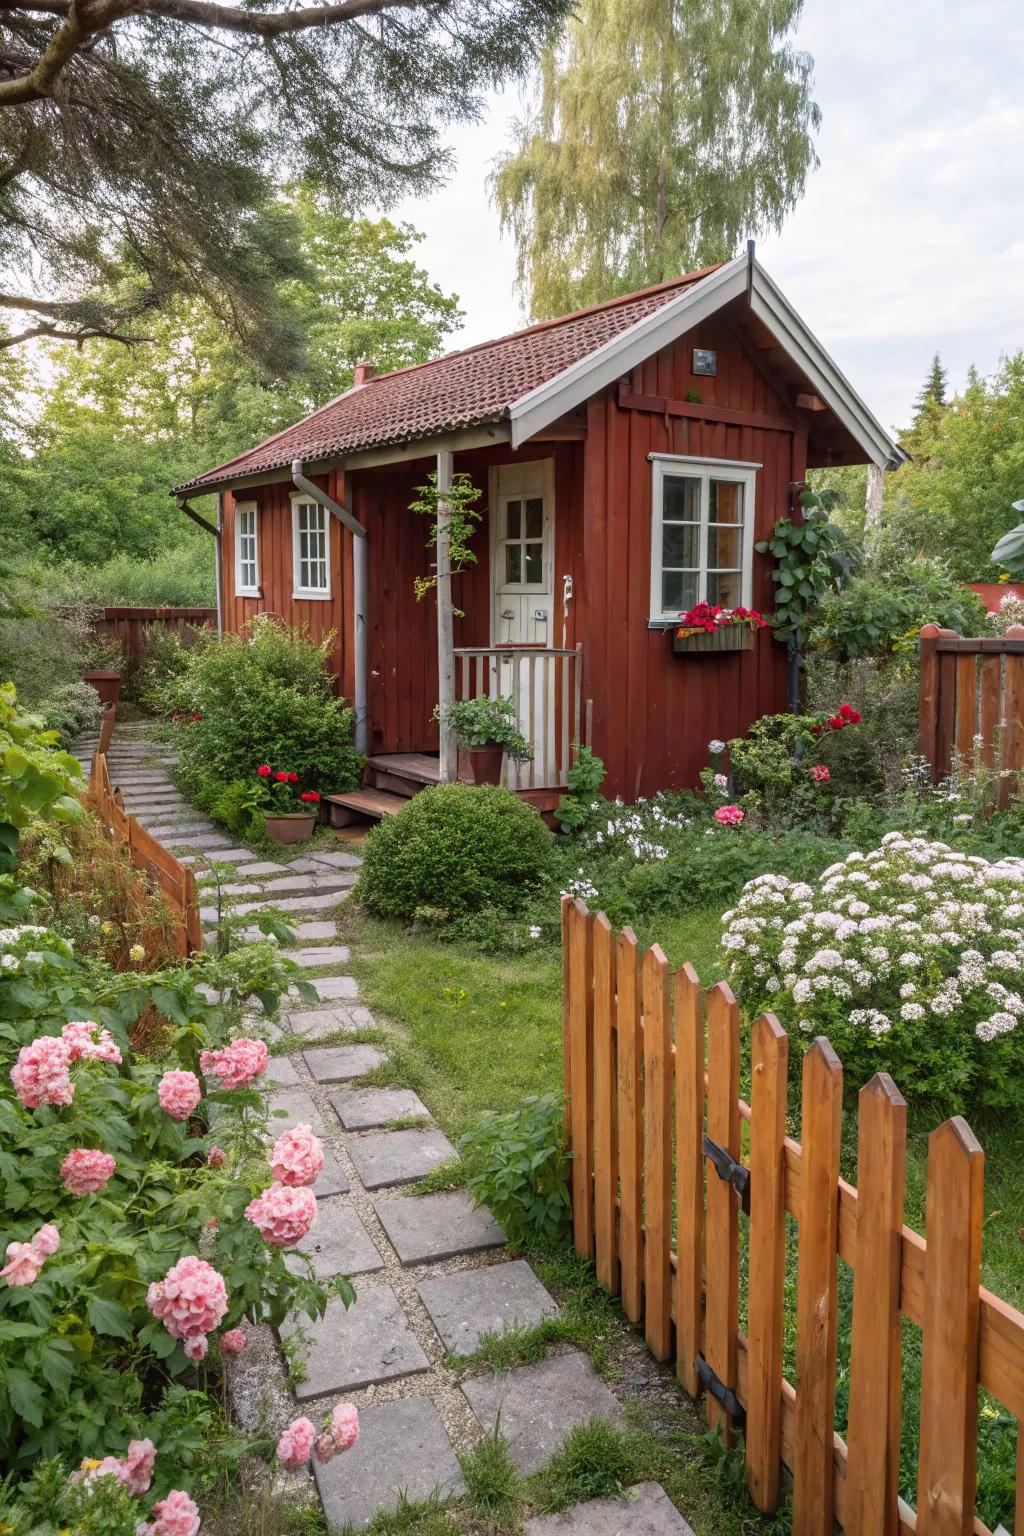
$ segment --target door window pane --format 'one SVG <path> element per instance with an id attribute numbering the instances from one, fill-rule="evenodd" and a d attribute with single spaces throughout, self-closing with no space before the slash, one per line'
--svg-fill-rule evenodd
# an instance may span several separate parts
<path id="1" fill-rule="evenodd" d="M 521 530 L 521 502 L 516 500 L 508 502 L 506 512 L 506 524 L 507 528 L 506 537 L 510 539 L 519 539 Z"/>
<path id="2" fill-rule="evenodd" d="M 712 479 L 709 484 L 709 521 L 712 523 L 743 524 L 743 484 Z"/>
<path id="3" fill-rule="evenodd" d="M 506 549 L 506 571 L 505 580 L 509 583 L 520 583 L 522 579 L 522 566 L 521 559 L 523 547 L 519 544 L 507 544 Z"/>
<path id="4" fill-rule="evenodd" d="M 524 546 L 525 550 L 525 583 L 539 585 L 543 580 L 543 547 L 541 543 L 532 543 Z"/>
<path id="5" fill-rule="evenodd" d="M 543 537 L 543 500 L 539 498 L 532 498 L 526 501 L 525 536 L 530 539 L 539 539 Z"/>

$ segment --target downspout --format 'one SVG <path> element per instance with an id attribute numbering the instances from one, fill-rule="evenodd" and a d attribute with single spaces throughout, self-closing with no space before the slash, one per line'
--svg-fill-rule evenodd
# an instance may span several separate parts
<path id="1" fill-rule="evenodd" d="M 217 524 L 213 524 L 188 503 L 187 497 L 181 496 L 176 498 L 180 510 L 199 526 L 214 537 L 216 541 L 216 595 L 217 629 L 218 638 L 222 638 L 223 632 L 222 563 L 223 521 L 223 493 L 218 493 Z"/>
<path id="2" fill-rule="evenodd" d="M 356 750 L 366 756 L 368 748 L 367 667 L 367 615 L 368 575 L 367 532 L 348 508 L 336 502 L 303 474 L 303 461 L 299 459 L 292 462 L 292 478 L 296 488 L 308 495 L 344 525 L 353 536 L 353 586 L 354 608 L 353 621 L 355 742 Z M 346 501 L 350 494 L 346 478 Z"/>

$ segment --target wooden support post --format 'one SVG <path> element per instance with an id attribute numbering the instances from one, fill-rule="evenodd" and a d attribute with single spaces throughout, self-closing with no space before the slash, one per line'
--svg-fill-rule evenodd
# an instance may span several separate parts
<path id="1" fill-rule="evenodd" d="M 451 489 L 453 474 L 453 453 L 449 450 L 440 450 L 437 454 L 436 476 L 438 495 L 437 511 L 436 564 L 436 582 L 438 655 L 438 700 L 440 715 L 440 777 L 442 782 L 453 782 L 457 777 L 457 742 L 448 715 L 455 701 L 455 672 L 451 561 L 450 552 L 450 508 L 442 494 Z"/>
<path id="2" fill-rule="evenodd" d="M 907 1104 L 887 1073 L 877 1073 L 862 1089 L 859 1096 L 858 1190 L 850 1378 L 846 1527 L 865 1536 L 896 1536 L 898 1524 L 901 1394 L 901 1327 L 900 1302 Z"/>

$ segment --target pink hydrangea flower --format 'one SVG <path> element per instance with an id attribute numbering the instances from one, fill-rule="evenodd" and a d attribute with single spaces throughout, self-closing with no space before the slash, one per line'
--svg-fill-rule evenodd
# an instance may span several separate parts
<path id="1" fill-rule="evenodd" d="M 39 1253 L 30 1243 L 14 1241 L 8 1244 L 6 1250 L 7 1263 L 0 1271 L 0 1278 L 5 1279 L 9 1286 L 18 1287 L 34 1284 L 45 1261 L 45 1255 Z"/>
<path id="2" fill-rule="evenodd" d="M 181 1259 L 168 1272 L 163 1281 L 151 1283 L 147 1295 L 147 1305 L 154 1316 L 161 1320 L 172 1337 L 187 1341 L 214 1331 L 221 1323 L 227 1310 L 228 1300 L 224 1279 L 211 1264 L 191 1254 Z"/>
<path id="3" fill-rule="evenodd" d="M 220 1349 L 222 1355 L 235 1355 L 241 1352 L 246 1344 L 246 1335 L 240 1327 L 226 1331 L 220 1338 Z"/>
<path id="4" fill-rule="evenodd" d="M 292 1421 L 281 1434 L 276 1451 L 277 1457 L 288 1470 L 300 1470 L 309 1460 L 317 1434 L 315 1427 L 307 1417 L 299 1417 Z"/>
<path id="5" fill-rule="evenodd" d="M 274 1246 L 283 1247 L 292 1246 L 306 1236 L 316 1216 L 317 1204 L 312 1190 L 307 1187 L 290 1187 L 276 1181 L 247 1207 L 244 1214 L 259 1230 L 265 1241 Z"/>
<path id="6" fill-rule="evenodd" d="M 830 771 L 827 765 L 821 764 L 817 764 L 810 767 L 809 772 L 811 779 L 818 784 L 825 784 L 830 782 Z"/>
<path id="7" fill-rule="evenodd" d="M 195 1074 L 189 1071 L 174 1069 L 164 1073 L 158 1085 L 158 1098 L 161 1107 L 166 1113 L 179 1120 L 187 1120 L 202 1099 L 202 1090 L 198 1079 Z"/>
<path id="8" fill-rule="evenodd" d="M 226 1160 L 226 1154 L 219 1146 L 215 1145 L 209 1149 L 207 1156 L 207 1164 L 212 1168 L 219 1168 L 223 1166 Z"/>
<path id="9" fill-rule="evenodd" d="M 359 1424 L 358 1411 L 355 1405 L 350 1403 L 339 1403 L 333 1410 L 331 1416 L 331 1432 L 338 1450 L 345 1451 L 355 1445 L 359 1437 Z"/>
<path id="10" fill-rule="evenodd" d="M 115 1171 L 116 1161 L 113 1156 L 100 1150 L 77 1148 L 70 1151 L 63 1160 L 60 1171 L 66 1188 L 72 1195 L 81 1196 L 102 1191 Z"/>
<path id="11" fill-rule="evenodd" d="M 62 1038 L 53 1036 L 42 1036 L 20 1049 L 17 1061 L 10 1071 L 11 1080 L 19 1098 L 26 1108 L 35 1109 L 45 1104 L 64 1106 L 71 1105 L 75 1090 L 69 1074 L 70 1056 L 68 1046 Z"/>
<path id="12" fill-rule="evenodd" d="M 198 1508 L 188 1494 L 180 1490 L 171 1490 L 164 1499 L 155 1503 L 151 1512 L 153 1520 L 140 1522 L 136 1527 L 135 1536 L 197 1536 L 201 1522 Z"/>
<path id="13" fill-rule="evenodd" d="M 198 1362 L 205 1358 L 208 1351 L 208 1342 L 206 1336 L 201 1333 L 188 1338 L 183 1345 L 184 1352 L 191 1361 Z"/>
<path id="14" fill-rule="evenodd" d="M 324 1153 L 321 1141 L 313 1134 L 309 1125 L 301 1124 L 283 1131 L 275 1142 L 269 1158 L 273 1180 L 288 1186 L 313 1185 L 324 1164 Z"/>
<path id="15" fill-rule="evenodd" d="M 745 814 L 741 808 L 735 805 L 727 805 L 718 808 L 714 813 L 715 820 L 722 825 L 739 826 L 745 818 Z"/>
<path id="16" fill-rule="evenodd" d="M 68 1048 L 70 1062 L 74 1062 L 81 1058 L 102 1060 L 120 1065 L 122 1058 L 120 1051 L 107 1029 L 101 1028 L 96 1021 L 71 1021 L 62 1028 L 62 1037 Z"/>
<path id="17" fill-rule="evenodd" d="M 39 1228 L 30 1241 L 34 1250 L 45 1258 L 51 1256 L 57 1252 L 60 1246 L 60 1237 L 58 1229 L 54 1224 L 48 1223 Z"/>
<path id="18" fill-rule="evenodd" d="M 221 1088 L 228 1090 L 246 1086 L 267 1069 L 269 1058 L 267 1045 L 261 1040 L 243 1037 L 216 1051 L 203 1051 L 200 1056 L 200 1066 L 203 1073 L 215 1076 Z"/>

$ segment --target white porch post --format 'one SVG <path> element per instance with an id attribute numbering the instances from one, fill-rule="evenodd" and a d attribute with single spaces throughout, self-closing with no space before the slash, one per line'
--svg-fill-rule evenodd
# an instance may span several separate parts
<path id="1" fill-rule="evenodd" d="M 455 670 L 449 529 L 450 525 L 450 506 L 441 496 L 452 487 L 453 455 L 450 450 L 440 450 L 437 454 L 436 480 L 439 497 L 437 505 L 436 576 L 438 652 L 438 700 L 440 711 L 440 778 L 443 783 L 457 779 L 457 745 L 454 732 L 447 720 L 447 714 L 455 700 Z"/>

